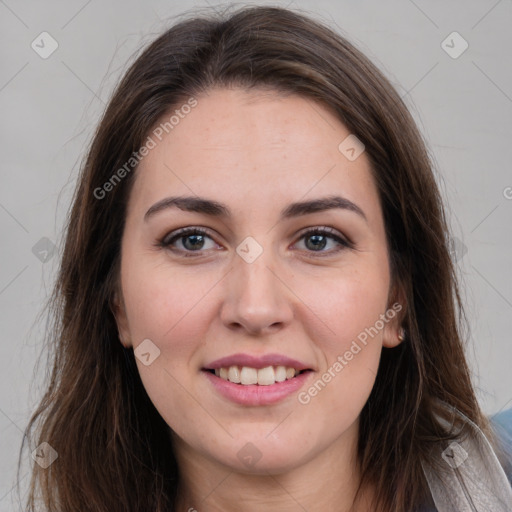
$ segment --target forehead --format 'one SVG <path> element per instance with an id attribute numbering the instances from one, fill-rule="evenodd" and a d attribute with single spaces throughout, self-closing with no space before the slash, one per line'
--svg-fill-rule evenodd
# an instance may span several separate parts
<path id="1" fill-rule="evenodd" d="M 378 194 L 372 178 L 368 160 L 364 153 L 351 162 L 339 149 L 340 143 L 352 134 L 324 105 L 298 95 L 284 95 L 273 91 L 233 89 L 215 89 L 195 98 L 197 102 L 194 107 L 180 109 L 180 105 L 175 106 L 162 120 L 160 125 L 150 135 L 156 144 L 139 164 L 132 193 L 131 208 L 149 206 L 166 195 L 177 194 L 207 196 L 232 204 L 234 209 L 252 208 L 256 205 L 272 208 L 279 202 L 279 210 L 283 203 L 338 193 L 355 202 L 364 203 L 369 217 L 379 216 Z M 166 123 L 173 114 L 173 124 Z"/>

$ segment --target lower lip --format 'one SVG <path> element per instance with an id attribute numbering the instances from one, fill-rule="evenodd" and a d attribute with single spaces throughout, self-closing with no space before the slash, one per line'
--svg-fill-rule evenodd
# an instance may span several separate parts
<path id="1" fill-rule="evenodd" d="M 233 383 L 217 376 L 209 371 L 203 370 L 203 372 L 215 388 L 221 395 L 238 404 L 251 406 L 266 405 L 276 403 L 282 400 L 300 389 L 313 372 L 309 371 L 304 372 L 291 379 L 270 385 L 245 385 Z"/>

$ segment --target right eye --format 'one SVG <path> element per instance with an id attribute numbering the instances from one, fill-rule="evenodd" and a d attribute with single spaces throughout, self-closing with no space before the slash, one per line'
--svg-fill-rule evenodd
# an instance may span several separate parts
<path id="1" fill-rule="evenodd" d="M 196 257 L 202 254 L 191 254 L 204 252 L 204 250 L 210 250 L 214 247 L 204 249 L 205 240 L 210 239 L 215 244 L 208 231 L 202 228 L 195 227 L 193 228 L 183 228 L 165 235 L 165 237 L 159 241 L 158 245 L 164 248 L 169 249 L 174 252 L 181 253 L 186 257 Z M 177 241 L 181 244 L 182 248 L 172 247 Z"/>

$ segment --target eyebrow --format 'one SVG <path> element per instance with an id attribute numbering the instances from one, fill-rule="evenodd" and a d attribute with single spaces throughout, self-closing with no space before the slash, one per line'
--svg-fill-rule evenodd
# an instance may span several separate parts
<path id="1" fill-rule="evenodd" d="M 196 196 L 180 196 L 178 197 L 167 197 L 157 202 L 148 209 L 144 217 L 145 221 L 157 213 L 170 208 L 178 208 L 183 211 L 199 213 L 210 216 L 228 219 L 232 218 L 232 214 L 228 206 L 222 203 L 209 199 Z M 292 203 L 282 210 L 280 214 L 280 220 L 283 220 L 323 211 L 334 209 L 341 209 L 353 212 L 360 216 L 367 222 L 367 218 L 363 210 L 356 204 L 346 198 L 339 196 L 329 196 L 312 200 Z"/>

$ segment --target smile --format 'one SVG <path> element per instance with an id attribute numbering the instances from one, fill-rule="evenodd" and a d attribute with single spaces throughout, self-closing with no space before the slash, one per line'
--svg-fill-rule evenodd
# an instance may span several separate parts
<path id="1" fill-rule="evenodd" d="M 233 366 L 218 368 L 210 371 L 215 373 L 216 376 L 235 384 L 246 385 L 254 385 L 267 386 L 286 381 L 291 379 L 302 372 L 292 367 L 281 366 L 269 366 L 259 369 L 251 367 L 231 365 Z"/>
<path id="2" fill-rule="evenodd" d="M 210 387 L 218 396 L 241 405 L 252 406 L 258 406 L 272 404 L 282 400 L 299 390 L 315 372 L 315 367 L 282 354 L 273 353 L 262 355 L 256 355 L 237 353 L 209 362 L 202 369 L 202 373 L 208 380 Z"/>

